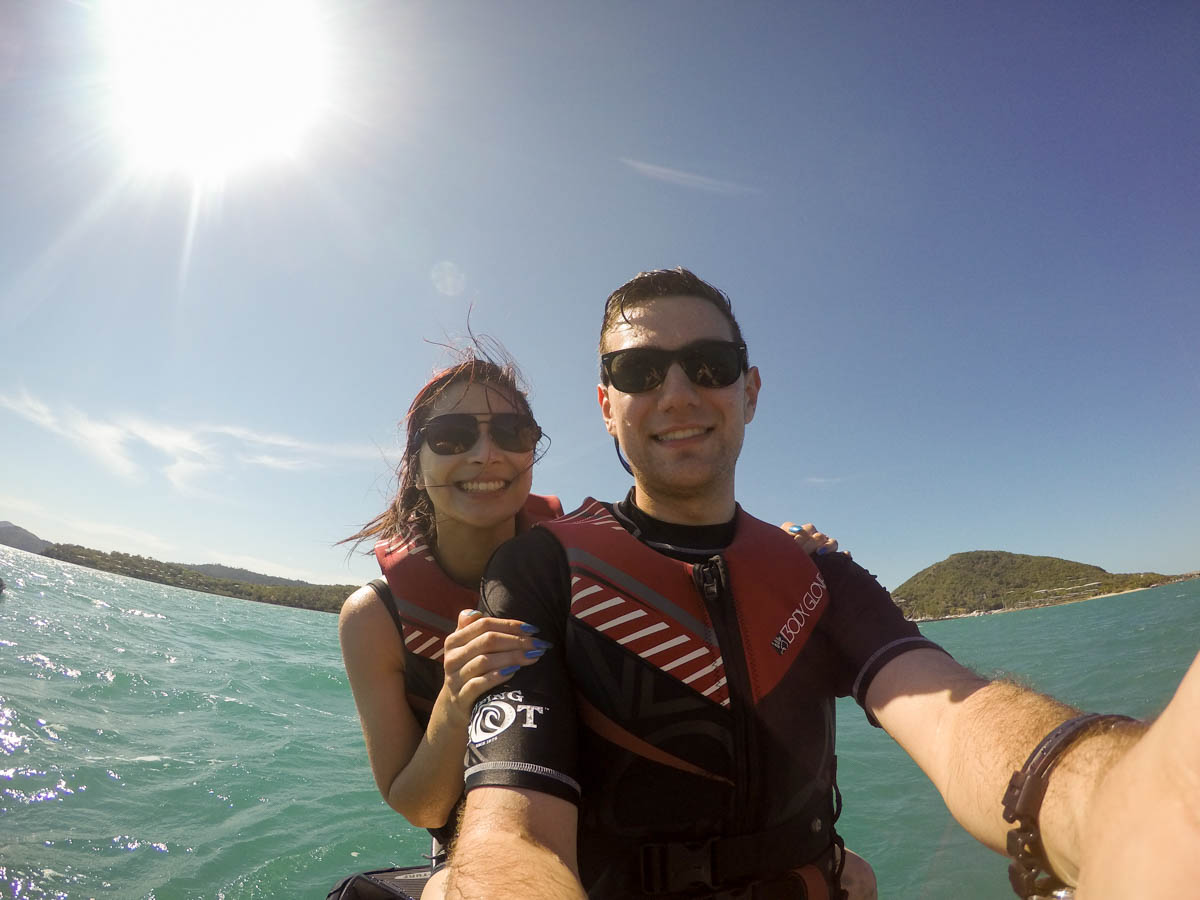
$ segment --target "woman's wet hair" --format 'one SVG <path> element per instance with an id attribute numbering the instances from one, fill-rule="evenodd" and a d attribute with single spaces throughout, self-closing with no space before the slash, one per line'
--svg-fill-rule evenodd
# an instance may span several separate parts
<path id="1" fill-rule="evenodd" d="M 431 417 L 433 407 L 446 391 L 460 386 L 479 385 L 499 392 L 520 412 L 533 418 L 526 385 L 516 366 L 499 347 L 485 347 L 479 338 L 474 338 L 472 346 L 452 351 L 460 358 L 455 364 L 436 373 L 416 394 L 403 421 L 406 429 L 405 449 L 397 470 L 398 489 L 387 509 L 364 526 L 360 531 L 338 543 L 353 542 L 356 546 L 368 540 L 385 540 L 403 535 L 421 536 L 432 544 L 436 539 L 435 510 L 427 492 L 420 484 L 420 453 L 423 441 L 422 430 Z"/>

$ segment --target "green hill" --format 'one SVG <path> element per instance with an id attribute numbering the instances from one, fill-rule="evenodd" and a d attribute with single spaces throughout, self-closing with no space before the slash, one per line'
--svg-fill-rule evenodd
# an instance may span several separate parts
<path id="1" fill-rule="evenodd" d="M 299 587 L 311 586 L 310 583 L 299 580 L 267 575 L 240 568 L 231 567 L 220 564 L 198 564 L 180 563 L 182 567 L 195 571 L 206 576 L 249 584 L 276 585 Z"/>
<path id="2" fill-rule="evenodd" d="M 68 562 L 126 576 L 203 592 L 267 603 L 338 613 L 345 598 L 356 589 L 357 585 L 314 585 L 301 582 L 293 584 L 256 584 L 214 577 L 184 565 L 163 562 L 147 557 L 116 552 L 108 553 L 72 544 L 51 544 L 41 555 Z"/>
<path id="3" fill-rule="evenodd" d="M 1084 599 L 1100 595 L 1149 587 L 1171 581 L 1171 577 L 1155 573 L 1113 574 L 1099 567 L 1053 557 L 1024 555 L 1000 551 L 981 550 L 955 554 L 919 572 L 892 592 L 894 600 L 910 619 L 944 618 L 948 616 L 1045 605 Z"/>
<path id="4" fill-rule="evenodd" d="M 51 542 L 42 539 L 27 530 L 7 521 L 0 521 L 0 545 L 10 546 L 28 552 L 40 554 Z"/>

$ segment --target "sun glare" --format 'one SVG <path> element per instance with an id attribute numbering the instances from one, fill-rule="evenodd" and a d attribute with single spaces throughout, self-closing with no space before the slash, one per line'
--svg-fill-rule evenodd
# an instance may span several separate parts
<path id="1" fill-rule="evenodd" d="M 139 169 L 184 172 L 198 179 L 220 179 L 234 171 L 266 160 L 295 155 L 325 109 L 328 99 L 328 56 L 321 20 L 314 0 L 105 0 L 100 7 L 111 68 L 113 111 L 117 132 Z"/>

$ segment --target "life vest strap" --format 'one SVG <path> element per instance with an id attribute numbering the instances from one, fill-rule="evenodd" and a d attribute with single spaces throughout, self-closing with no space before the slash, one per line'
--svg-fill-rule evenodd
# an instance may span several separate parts
<path id="1" fill-rule="evenodd" d="M 704 841 L 648 843 L 642 845 L 640 854 L 642 887 L 645 894 L 677 892 L 700 886 L 718 889 L 748 884 L 761 879 L 764 873 L 784 874 L 814 861 L 832 848 L 835 837 L 832 820 L 800 816 L 773 828 L 750 834 L 715 837 Z"/>

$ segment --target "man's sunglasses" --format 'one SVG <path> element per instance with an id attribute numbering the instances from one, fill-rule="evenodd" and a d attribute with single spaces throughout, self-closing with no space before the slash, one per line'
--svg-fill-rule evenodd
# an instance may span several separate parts
<path id="1" fill-rule="evenodd" d="M 517 453 L 525 453 L 533 450 L 542 436 L 542 430 L 530 416 L 517 413 L 496 413 L 488 415 L 480 415 L 464 413 L 451 413 L 432 418 L 421 428 L 421 435 L 432 451 L 439 455 L 452 455 L 464 453 L 473 448 L 479 439 L 481 423 L 486 423 L 492 440 L 501 450 Z"/>
<path id="2" fill-rule="evenodd" d="M 719 388 L 733 384 L 748 367 L 747 349 L 744 343 L 715 340 L 701 340 L 675 350 L 641 347 L 612 351 L 601 355 L 602 377 L 604 382 L 625 393 L 641 393 L 655 389 L 663 383 L 672 364 L 678 362 L 688 379 L 698 387 Z"/>

